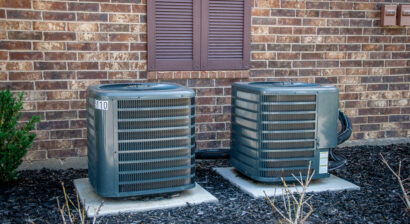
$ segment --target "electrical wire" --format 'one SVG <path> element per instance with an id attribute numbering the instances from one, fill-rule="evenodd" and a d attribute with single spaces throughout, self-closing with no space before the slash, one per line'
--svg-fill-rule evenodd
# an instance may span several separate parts
<path id="1" fill-rule="evenodd" d="M 352 133 L 352 124 L 350 120 L 343 112 L 339 110 L 338 114 L 338 118 L 341 123 L 342 128 L 341 129 L 338 133 L 338 138 L 337 136 L 338 141 L 338 145 L 342 144 L 344 142 L 348 139 L 349 139 Z M 348 160 L 344 157 L 335 153 L 333 148 L 329 150 L 329 156 L 333 160 L 329 162 L 329 166 L 328 170 L 333 170 L 338 169 L 346 165 Z"/>

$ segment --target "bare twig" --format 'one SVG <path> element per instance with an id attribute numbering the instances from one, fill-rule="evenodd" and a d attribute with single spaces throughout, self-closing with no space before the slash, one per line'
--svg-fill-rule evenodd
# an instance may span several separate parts
<path id="1" fill-rule="evenodd" d="M 388 163 L 387 161 L 381 153 L 380 154 L 382 161 L 396 178 L 398 180 L 400 188 L 401 188 L 403 195 L 401 198 L 405 204 L 408 211 L 409 209 L 410 211 L 410 200 L 408 191 L 405 187 L 406 181 L 408 181 L 410 177 L 405 178 L 407 179 L 402 179 L 401 176 L 401 171 L 402 161 L 399 161 L 399 165 L 398 170 L 397 172 L 394 171 Z"/>
<path id="2" fill-rule="evenodd" d="M 80 201 L 78 192 L 76 192 L 76 204 L 72 201 L 67 193 L 65 188 L 64 183 L 61 183 L 63 191 L 64 196 L 64 200 L 65 200 L 62 207 L 58 198 L 59 197 L 56 198 L 58 209 L 60 213 L 63 223 L 63 224 L 67 223 L 66 215 L 68 218 L 68 220 L 70 224 L 78 223 L 85 224 L 86 222 L 86 211 L 85 207 L 81 205 L 81 201 Z M 96 223 L 97 217 L 101 208 L 102 207 L 104 202 L 102 202 L 98 208 L 95 215 L 93 220 L 93 224 Z M 73 214 L 70 209 L 74 209 L 75 211 Z M 69 207 L 71 203 L 72 207 Z"/>
<path id="3" fill-rule="evenodd" d="M 312 197 L 306 198 L 306 192 L 309 185 L 314 175 L 314 170 L 311 174 L 311 164 L 309 163 L 308 171 L 304 182 L 303 178 L 301 173 L 300 175 L 300 179 L 294 175 L 292 175 L 302 188 L 301 192 L 294 186 L 296 193 L 299 197 L 298 199 L 290 189 L 283 177 L 281 178 L 284 189 L 284 194 L 282 195 L 284 210 L 278 208 L 275 203 L 275 197 L 271 200 L 264 191 L 265 195 L 268 202 L 271 206 L 273 211 L 278 213 L 281 217 L 283 219 L 279 221 L 282 223 L 291 224 L 301 224 L 305 223 L 309 216 L 313 213 L 314 209 L 308 202 Z M 308 211 L 304 212 L 304 207 L 308 207 Z M 276 194 L 276 188 L 275 190 L 275 196 Z"/>
<path id="4" fill-rule="evenodd" d="M 94 216 L 93 220 L 93 224 L 95 224 L 100 211 L 102 206 L 103 206 L 104 202 L 103 200 L 97 209 Z"/>

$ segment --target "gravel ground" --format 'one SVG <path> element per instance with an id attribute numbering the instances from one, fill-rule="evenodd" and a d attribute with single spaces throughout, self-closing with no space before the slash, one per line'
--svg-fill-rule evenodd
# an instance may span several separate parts
<path id="1" fill-rule="evenodd" d="M 410 144 L 401 144 L 403 145 L 350 147 L 337 150 L 348 159 L 348 166 L 331 173 L 348 180 L 360 186 L 361 191 L 333 192 L 315 193 L 311 201 L 315 211 L 309 219 L 309 223 L 410 223 L 409 214 L 405 213 L 404 205 L 399 196 L 401 192 L 396 181 L 380 160 L 379 153 L 381 152 L 392 165 L 399 160 L 408 159 L 403 163 L 402 176 L 409 176 L 410 172 L 409 160 L 410 156 Z M 153 211 L 134 214 L 120 214 L 116 216 L 101 217 L 97 220 L 101 223 L 273 223 L 275 219 L 269 206 L 264 199 L 254 199 L 245 194 L 215 173 L 211 168 L 216 167 L 230 166 L 228 160 L 203 160 L 197 162 L 197 182 L 219 199 L 219 203 L 215 203 L 164 210 Z M 86 170 L 67 170 L 53 171 L 44 169 L 39 171 L 21 171 L 19 182 L 6 186 L 0 187 L 0 223 L 61 223 L 60 215 L 57 211 L 56 196 L 61 197 L 62 193 L 60 182 L 65 182 L 68 193 L 73 195 L 73 187 L 72 180 L 87 176 Z M 392 167 L 397 169 L 397 165 Z"/>

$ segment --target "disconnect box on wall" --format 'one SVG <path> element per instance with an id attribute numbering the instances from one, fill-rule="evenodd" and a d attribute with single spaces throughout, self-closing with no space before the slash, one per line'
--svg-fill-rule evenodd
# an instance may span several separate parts
<path id="1" fill-rule="evenodd" d="M 399 5 L 398 10 L 397 24 L 400 26 L 406 26 L 410 25 L 410 5 Z"/>
<path id="2" fill-rule="evenodd" d="M 397 14 L 397 5 L 383 5 L 381 9 L 381 25 L 384 26 L 395 26 L 396 24 L 397 18 L 396 20 Z"/>

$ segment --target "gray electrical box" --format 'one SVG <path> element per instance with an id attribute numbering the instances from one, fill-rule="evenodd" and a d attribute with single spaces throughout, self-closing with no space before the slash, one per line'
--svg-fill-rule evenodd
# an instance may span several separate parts
<path id="1" fill-rule="evenodd" d="M 167 83 L 132 83 L 128 84 L 93 85 L 87 88 L 87 131 L 88 165 L 89 180 L 98 194 L 104 197 L 121 197 L 176 192 L 186 190 L 194 187 L 195 169 L 195 91 L 179 85 Z"/>
<path id="2" fill-rule="evenodd" d="M 315 171 L 313 179 L 328 177 L 328 150 L 337 146 L 338 112 L 339 101 L 338 88 L 334 86 L 305 83 L 285 82 L 259 82 L 241 83 L 233 83 L 232 90 L 232 129 L 231 164 L 241 173 L 255 180 L 263 182 L 274 182 L 281 181 L 281 176 L 286 180 L 294 180 L 292 174 L 298 176 L 307 174 L 309 162 L 311 162 L 311 169 Z"/>

